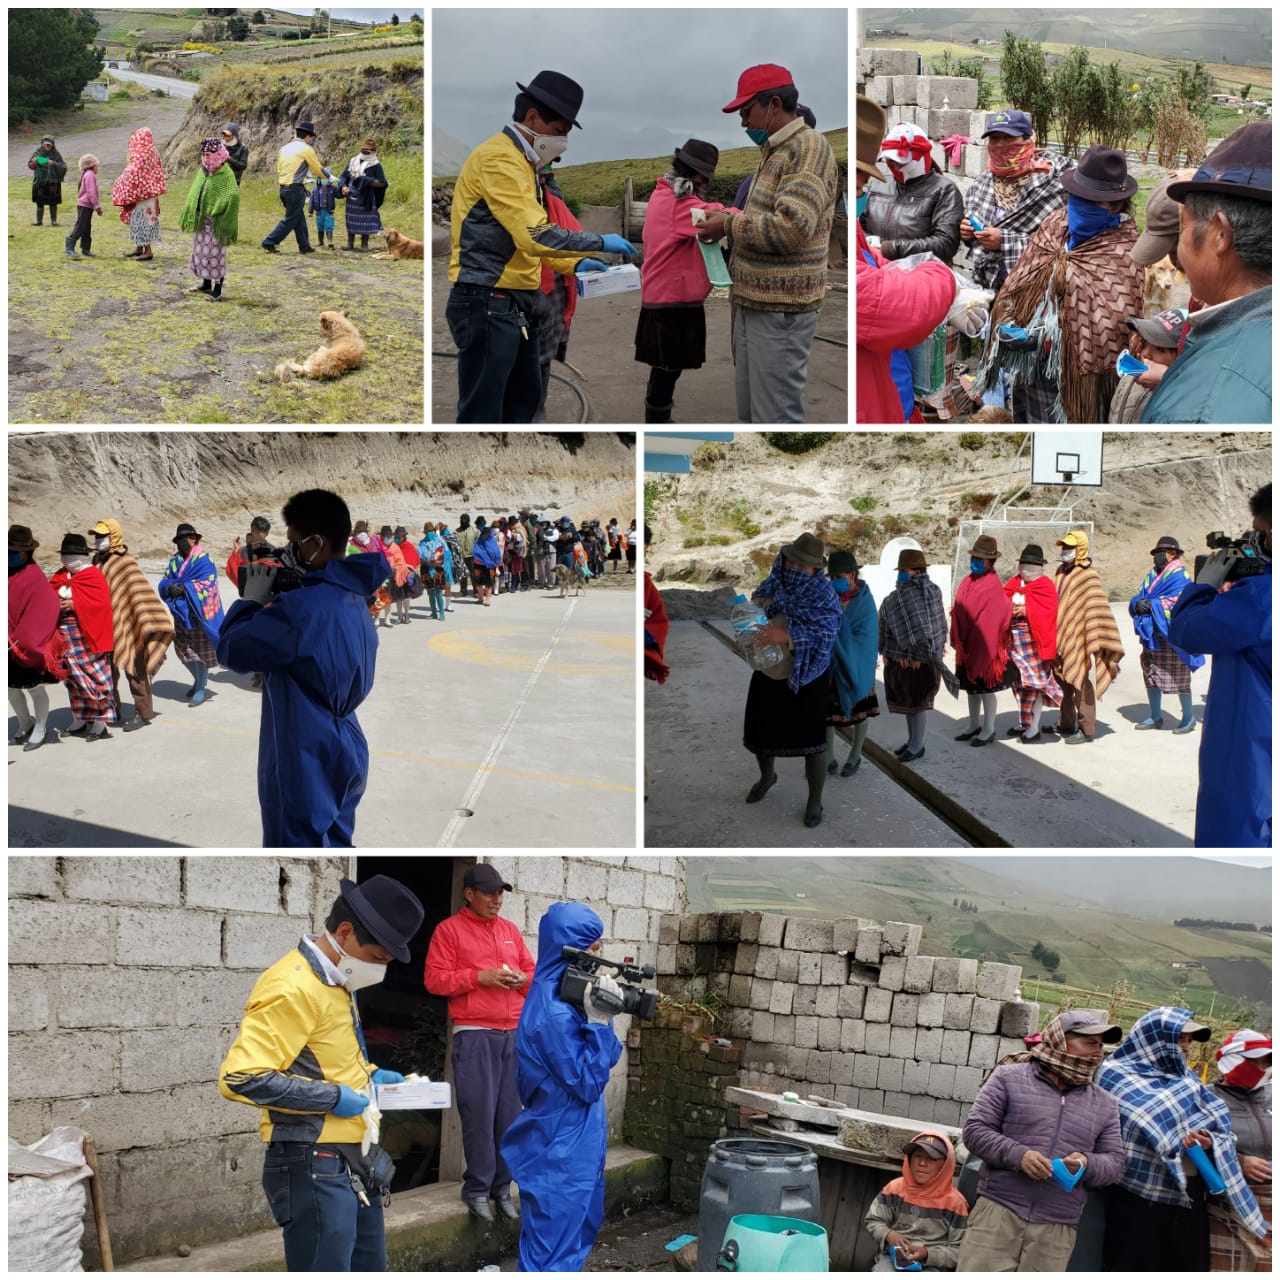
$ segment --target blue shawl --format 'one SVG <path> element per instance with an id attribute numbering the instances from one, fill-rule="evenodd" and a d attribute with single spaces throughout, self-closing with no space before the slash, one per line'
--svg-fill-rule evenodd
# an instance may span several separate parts
<path id="1" fill-rule="evenodd" d="M 1147 575 L 1138 593 L 1130 601 L 1131 614 L 1136 602 L 1144 598 L 1151 602 L 1151 612 L 1147 614 L 1133 614 L 1135 632 L 1145 650 L 1155 650 L 1161 641 L 1170 647 L 1192 672 L 1204 665 L 1204 656 L 1197 654 L 1190 654 L 1172 643 L 1169 638 L 1169 619 L 1174 605 L 1192 579 L 1181 559 L 1172 559 L 1160 573 L 1153 568 Z"/>
<path id="2" fill-rule="evenodd" d="M 794 662 L 793 670 L 787 682 L 793 692 L 824 673 L 830 665 L 832 651 L 842 618 L 840 602 L 827 577 L 821 572 L 807 574 L 784 565 L 783 558 L 779 553 L 766 579 L 752 592 L 752 600 L 768 596 L 772 602 L 766 607 L 766 616 L 771 618 L 782 612 L 790 630 Z"/>
<path id="3" fill-rule="evenodd" d="M 493 535 L 492 526 L 486 526 L 481 532 L 473 548 L 472 554 L 474 562 L 490 569 L 499 568 L 502 562 L 502 553 Z"/>
<path id="4" fill-rule="evenodd" d="M 876 607 L 869 587 L 859 580 L 856 593 L 846 603 L 832 655 L 832 665 L 842 714 L 848 716 L 856 703 L 867 697 L 874 687 L 878 647 L 878 627 Z"/>
<path id="5" fill-rule="evenodd" d="M 436 531 L 426 535 L 418 544 L 418 548 L 423 564 L 426 565 L 435 552 L 437 543 L 442 544 L 444 548 L 444 554 L 443 567 L 446 581 L 452 582 L 452 556 L 447 543 L 442 535 Z"/>
<path id="6" fill-rule="evenodd" d="M 158 590 L 165 604 L 173 614 L 177 624 L 187 630 L 194 630 L 197 625 L 204 630 L 212 643 L 216 645 L 223 620 L 223 608 L 220 595 L 216 565 L 202 546 L 196 545 L 185 560 L 179 555 L 172 557 L 158 586 Z M 168 598 L 165 589 L 173 584 L 181 584 L 185 590 L 184 597 Z"/>

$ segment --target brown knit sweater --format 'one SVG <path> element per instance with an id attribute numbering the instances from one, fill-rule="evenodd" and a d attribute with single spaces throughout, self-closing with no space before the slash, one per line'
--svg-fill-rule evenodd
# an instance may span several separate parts
<path id="1" fill-rule="evenodd" d="M 784 312 L 806 312 L 818 309 L 824 299 L 830 236 L 840 188 L 839 171 L 832 149 L 824 136 L 798 118 L 769 139 L 744 212 L 728 216 L 725 227 L 731 252 L 732 299 L 736 305 L 751 309 Z"/>

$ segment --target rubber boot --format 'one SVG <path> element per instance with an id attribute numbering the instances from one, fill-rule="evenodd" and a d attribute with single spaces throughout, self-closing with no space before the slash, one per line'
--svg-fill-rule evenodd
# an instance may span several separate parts
<path id="1" fill-rule="evenodd" d="M 208 675 L 208 668 L 202 664 L 194 664 L 195 690 L 189 701 L 190 706 L 198 706 L 206 700 L 206 690 Z"/>
<path id="2" fill-rule="evenodd" d="M 361 251 L 367 251 L 368 247 L 369 237 L 368 235 L 361 235 Z"/>
<path id="3" fill-rule="evenodd" d="M 671 414 L 673 407 L 673 403 L 669 403 L 664 406 L 655 405 L 646 398 L 644 404 L 645 409 L 644 420 L 645 424 L 667 424 L 671 422 Z"/>
<path id="4" fill-rule="evenodd" d="M 66 255 L 75 258 L 77 255 L 74 246 L 73 237 L 67 236 L 64 241 Z"/>

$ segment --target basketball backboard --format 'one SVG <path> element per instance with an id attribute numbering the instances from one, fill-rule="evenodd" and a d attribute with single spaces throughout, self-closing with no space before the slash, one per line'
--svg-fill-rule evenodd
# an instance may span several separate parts
<path id="1" fill-rule="evenodd" d="M 1063 485 L 1097 487 L 1102 485 L 1103 432 L 1099 431 L 1037 431 L 1032 432 L 1032 463 L 1031 484 L 1036 485 Z"/>

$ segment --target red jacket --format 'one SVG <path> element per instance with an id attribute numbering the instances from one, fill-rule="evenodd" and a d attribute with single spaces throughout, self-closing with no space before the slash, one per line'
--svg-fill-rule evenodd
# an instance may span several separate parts
<path id="1" fill-rule="evenodd" d="M 702 208 L 710 212 L 740 212 L 735 208 L 704 200 L 692 195 L 677 199 L 669 182 L 663 177 L 658 182 L 648 202 L 643 231 L 644 258 L 641 276 L 641 305 L 653 306 L 704 301 L 712 290 L 691 217 L 694 208 Z"/>
<path id="2" fill-rule="evenodd" d="M 531 980 L 536 965 L 516 924 L 499 917 L 486 921 L 466 907 L 437 926 L 432 936 L 425 963 L 424 982 L 430 994 L 448 997 L 448 1012 L 455 1025 L 474 1025 L 496 1030 L 512 1030 L 516 1027 L 529 985 L 513 989 L 479 985 L 478 974 L 481 970 L 501 968 L 504 962 L 512 969 L 524 971 Z"/>
<path id="3" fill-rule="evenodd" d="M 953 272 L 939 261 L 922 264 L 910 272 L 882 268 L 885 260 L 868 246 L 861 224 L 857 225 L 856 298 L 857 391 L 856 416 L 857 423 L 902 423 L 902 405 L 890 371 L 891 352 L 921 343 L 944 318 L 954 301 L 956 289 Z M 867 252 L 875 258 L 875 267 L 865 260 Z"/>

